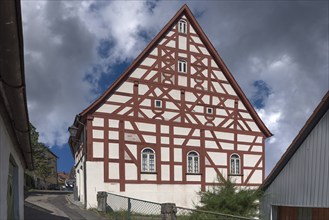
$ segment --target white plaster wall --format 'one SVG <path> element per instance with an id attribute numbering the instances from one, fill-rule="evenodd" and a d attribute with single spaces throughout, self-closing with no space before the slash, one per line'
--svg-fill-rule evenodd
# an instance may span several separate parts
<path id="1" fill-rule="evenodd" d="M 222 148 L 222 149 L 227 150 L 234 150 L 234 144 L 230 143 L 222 142 L 220 143 Z"/>
<path id="2" fill-rule="evenodd" d="M 93 129 L 92 134 L 93 138 L 97 138 L 102 139 L 104 138 L 104 131 L 98 130 Z"/>
<path id="3" fill-rule="evenodd" d="M 166 181 L 170 180 L 170 166 L 168 165 L 161 165 L 161 180 Z"/>
<path id="4" fill-rule="evenodd" d="M 109 154 L 109 158 L 112 159 L 119 159 L 119 144 L 117 143 L 109 143 L 109 152 L 108 150 Z"/>
<path id="5" fill-rule="evenodd" d="M 117 90 L 117 92 L 120 92 L 132 94 L 133 92 L 133 85 L 135 85 L 131 82 L 124 82 Z M 147 70 L 143 69 L 137 69 L 135 72 L 139 70 L 146 72 L 145 71 Z M 140 72 L 138 72 L 138 74 L 143 74 Z M 138 78 L 140 77 L 139 75 Z"/>
<path id="6" fill-rule="evenodd" d="M 161 161 L 169 161 L 169 148 L 167 147 L 161 147 Z"/>
<path id="7" fill-rule="evenodd" d="M 187 45 L 187 41 L 186 37 L 183 36 L 179 36 L 179 49 L 186 50 Z"/>
<path id="8" fill-rule="evenodd" d="M 244 166 L 249 167 L 254 167 L 259 160 L 261 156 L 262 155 L 251 155 L 245 154 L 243 160 L 244 158 Z"/>
<path id="9" fill-rule="evenodd" d="M 133 97 L 129 96 L 126 96 L 114 94 L 107 100 L 109 101 L 121 103 L 125 103 L 131 99 Z"/>
<path id="10" fill-rule="evenodd" d="M 110 119 L 109 122 L 109 127 L 112 128 L 118 128 L 119 126 L 119 120 Z"/>
<path id="11" fill-rule="evenodd" d="M 174 162 L 182 162 L 182 149 L 180 148 L 174 148 Z"/>
<path id="12" fill-rule="evenodd" d="M 233 95 L 235 96 L 236 94 L 234 90 L 230 84 L 223 84 L 225 83 L 222 84 L 228 93 L 228 94 Z"/>
<path id="13" fill-rule="evenodd" d="M 143 131 L 152 132 L 156 131 L 156 128 L 155 124 L 145 123 L 137 122 L 135 123 L 138 128 L 138 130 Z"/>
<path id="14" fill-rule="evenodd" d="M 193 181 L 191 182 L 196 181 L 201 181 L 201 175 L 186 175 L 186 180 L 189 181 Z"/>
<path id="15" fill-rule="evenodd" d="M 123 196 L 126 196 L 159 203 L 174 202 L 178 206 L 190 208 L 194 208 L 194 204 L 197 204 L 199 200 L 197 193 L 200 189 L 200 185 L 196 184 L 189 184 L 188 186 L 184 185 L 174 184 L 173 185 L 165 184 L 158 185 L 154 184 L 126 184 L 126 192 L 112 192 L 115 194 L 119 194 Z"/>
<path id="16" fill-rule="evenodd" d="M 152 58 L 146 57 L 148 58 L 144 58 L 146 59 L 140 64 L 143 65 L 148 66 L 152 66 L 156 60 Z"/>
<path id="17" fill-rule="evenodd" d="M 115 105 L 103 104 L 101 107 L 96 110 L 96 112 L 112 113 L 114 111 L 119 107 L 119 105 Z"/>
<path id="18" fill-rule="evenodd" d="M 146 69 L 138 68 L 130 75 L 130 77 L 137 78 L 141 78 L 144 74 L 146 71 Z M 119 91 L 123 91 L 127 92 L 132 93 L 133 89 L 133 83 L 130 84 L 132 84 L 131 87 L 126 88 L 129 90 L 124 90 L 123 86 L 122 85 L 119 89 L 121 90 Z"/>
<path id="19" fill-rule="evenodd" d="M 137 166 L 135 164 L 131 163 L 126 163 L 125 166 L 125 179 L 128 180 L 137 180 Z"/>
<path id="20" fill-rule="evenodd" d="M 238 141 L 246 142 L 250 142 L 250 143 L 254 140 L 255 136 L 251 135 L 247 135 L 239 134 L 237 135 Z"/>
<path id="21" fill-rule="evenodd" d="M 212 160 L 215 164 L 216 165 L 221 165 L 226 166 L 227 164 L 227 153 L 213 152 L 208 152 L 208 154 Z"/>
<path id="22" fill-rule="evenodd" d="M 96 158 L 103 158 L 104 156 L 104 143 L 102 142 L 93 142 L 93 157 Z"/>
<path id="23" fill-rule="evenodd" d="M 1 173 L 0 178 L 0 218 L 7 219 L 7 187 L 9 167 L 9 162 L 10 156 L 11 154 L 16 163 L 18 171 L 18 198 L 19 218 L 24 220 L 24 167 L 20 159 L 19 154 L 13 144 L 10 138 L 3 121 L 2 117 L 0 115 L 0 147 L 1 151 L 0 156 L 0 169 Z"/>
<path id="24" fill-rule="evenodd" d="M 95 126 L 104 126 L 104 120 L 105 119 L 101 118 L 94 117 L 93 122 L 92 120 L 92 125 Z"/>
<path id="25" fill-rule="evenodd" d="M 256 170 L 253 174 L 249 180 L 249 183 L 260 184 L 262 183 L 262 170 Z"/>

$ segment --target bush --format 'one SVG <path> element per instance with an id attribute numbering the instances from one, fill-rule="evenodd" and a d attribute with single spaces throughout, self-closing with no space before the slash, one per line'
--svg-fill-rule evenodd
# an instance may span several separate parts
<path id="1" fill-rule="evenodd" d="M 214 186 L 210 189 L 206 191 L 201 191 L 198 193 L 200 197 L 200 206 L 198 205 L 195 207 L 199 210 L 210 211 L 233 215 L 248 217 L 258 217 L 259 213 L 259 205 L 258 201 L 263 196 L 263 192 L 259 190 L 244 188 L 246 189 L 238 188 L 230 179 L 224 180 L 218 178 L 219 184 Z"/>

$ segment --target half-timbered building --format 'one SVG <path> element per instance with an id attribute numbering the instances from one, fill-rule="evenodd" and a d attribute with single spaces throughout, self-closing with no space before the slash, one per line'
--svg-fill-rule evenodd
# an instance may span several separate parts
<path id="1" fill-rule="evenodd" d="M 191 207 L 197 198 L 197 192 L 215 184 L 218 176 L 225 178 L 231 177 L 240 186 L 258 187 L 264 179 L 264 142 L 271 134 L 259 117 L 186 5 L 184 5 L 120 77 L 92 104 L 76 117 L 72 128 L 77 128 L 77 133 L 70 137 L 69 141 L 75 158 L 77 188 L 79 197 L 88 207 L 95 206 L 97 191 L 115 192 L 127 196 L 159 202 L 174 202 L 179 205 Z"/>

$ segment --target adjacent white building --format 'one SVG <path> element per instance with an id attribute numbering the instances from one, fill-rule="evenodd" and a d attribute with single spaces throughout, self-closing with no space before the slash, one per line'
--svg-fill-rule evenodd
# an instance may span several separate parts
<path id="1" fill-rule="evenodd" d="M 108 88 L 102 96 L 77 116 L 73 124 L 78 132 L 68 139 L 75 159 L 76 177 L 79 199 L 89 207 L 95 207 L 97 203 L 96 196 L 99 190 L 156 202 L 173 202 L 180 206 L 193 207 L 193 202 L 197 202 L 197 192 L 218 183 L 217 176 L 224 179 L 231 178 L 240 186 L 258 187 L 264 180 L 264 140 L 272 135 L 263 123 L 197 22 L 188 7 L 184 5 L 136 59 L 115 83 Z"/>
<path id="2" fill-rule="evenodd" d="M 329 219 L 329 130 L 329 91 L 327 93 L 294 140 L 266 179 L 261 187 L 265 192 L 265 196 L 261 203 L 261 211 L 265 219 L 278 220 L 282 219 L 289 220 L 325 220 Z"/>
<path id="3" fill-rule="evenodd" d="M 0 219 L 24 219 L 24 172 L 25 168 L 32 169 L 32 163 L 28 116 L 26 100 L 23 53 L 23 45 L 22 26 L 20 10 L 20 1 L 0 1 L 0 81 L 0 172 Z"/>

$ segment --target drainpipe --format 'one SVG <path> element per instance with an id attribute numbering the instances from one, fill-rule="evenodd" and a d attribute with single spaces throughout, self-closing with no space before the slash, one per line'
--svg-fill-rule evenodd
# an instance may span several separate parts
<path id="1" fill-rule="evenodd" d="M 84 190 L 83 188 L 84 194 L 84 207 L 86 210 L 87 206 L 87 196 L 86 177 L 87 173 L 86 170 L 87 152 L 87 144 L 86 129 L 86 125 L 81 122 L 80 123 L 79 117 L 80 119 L 80 115 L 76 115 L 76 120 L 79 124 L 83 126 L 83 155 L 84 159 L 83 164 L 84 169 L 83 170 L 84 176 L 83 180 L 84 184 Z"/>

